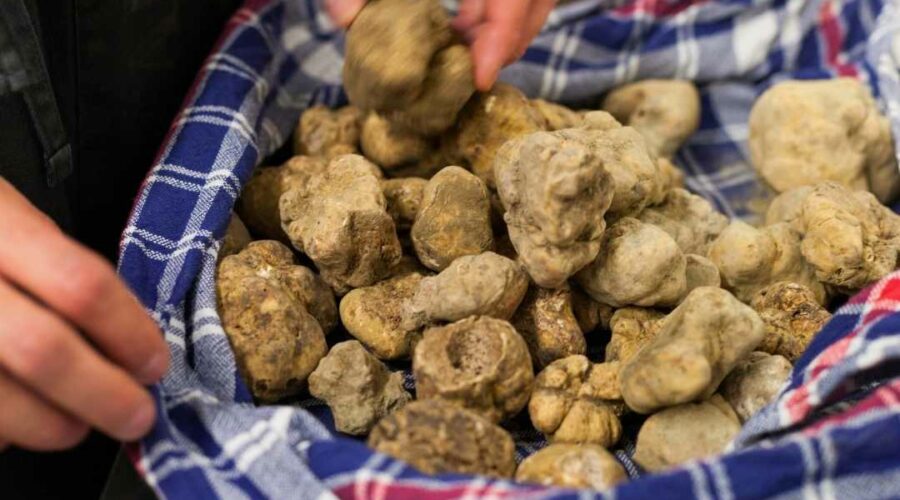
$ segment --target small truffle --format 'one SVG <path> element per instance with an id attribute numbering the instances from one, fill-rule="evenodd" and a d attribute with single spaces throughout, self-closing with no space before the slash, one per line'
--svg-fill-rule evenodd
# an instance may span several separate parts
<path id="1" fill-rule="evenodd" d="M 516 473 L 516 481 L 565 488 L 591 489 L 598 491 L 603 491 L 627 480 L 628 476 L 622 466 L 610 452 L 600 446 L 588 444 L 560 444 L 551 444 L 528 457 L 519 466 Z"/>
<path id="2" fill-rule="evenodd" d="M 720 391 L 723 398 L 729 403 L 743 423 L 772 401 L 782 387 L 787 381 L 792 369 L 791 363 L 781 355 L 772 355 L 762 352 L 753 352 L 733 369 L 722 383 Z"/>
<path id="3" fill-rule="evenodd" d="M 238 369 L 253 395 L 262 402 L 273 402 L 301 391 L 307 378 L 327 351 L 323 328 L 307 308 L 315 290 L 305 290 L 303 286 L 316 280 L 309 269 L 294 265 L 293 255 L 287 247 L 275 241 L 258 241 L 250 244 L 241 253 L 224 258 L 219 265 L 216 281 L 218 307 L 223 326 L 233 350 Z M 329 297 L 315 297 L 316 301 L 328 302 Z M 327 287 L 318 287 L 318 291 L 324 290 L 330 296 Z M 303 281 L 297 282 L 297 276 L 303 277 Z M 330 297 L 332 308 L 334 298 Z"/>
<path id="4" fill-rule="evenodd" d="M 710 287 L 701 287 L 692 291 L 682 303 L 664 319 L 656 336 L 624 365 L 619 376 L 622 394 L 627 406 L 638 413 L 649 414 L 661 408 L 708 398 L 714 393 L 725 376 L 760 343 L 765 333 L 763 323 L 756 312 L 723 289 Z"/>
<path id="5" fill-rule="evenodd" d="M 337 430 L 344 433 L 354 435 L 366 435 L 381 418 L 403 407 L 412 398 L 403 388 L 403 372 L 390 372 L 387 367 L 373 356 L 358 341 L 346 341 L 335 345 L 320 362 L 309 378 L 309 389 L 312 396 L 325 400 L 332 412 Z"/>
<path id="6" fill-rule="evenodd" d="M 391 216 L 398 230 L 407 229 L 411 227 L 420 209 L 427 180 L 415 177 L 390 179 L 381 181 L 382 188 L 387 204 L 387 211 Z"/>
<path id="7" fill-rule="evenodd" d="M 574 314 L 583 333 L 586 335 L 600 328 L 605 330 L 609 330 L 611 318 L 615 311 L 612 307 L 594 300 L 586 293 L 577 287 L 572 287 L 572 307 Z"/>
<path id="8" fill-rule="evenodd" d="M 232 213 L 218 253 L 218 259 L 220 260 L 228 256 L 238 253 L 246 247 L 252 240 L 248 230 L 237 214 Z"/>
<path id="9" fill-rule="evenodd" d="M 714 395 L 707 401 L 685 404 L 666 409 L 648 418 L 643 425 L 638 434 L 634 459 L 641 467 L 650 472 L 658 472 L 696 460 L 705 458 L 722 453 L 739 432 L 741 427 L 737 415 L 727 402 L 718 395 Z"/>
<path id="10" fill-rule="evenodd" d="M 523 299 L 528 287 L 527 277 L 520 265 L 513 261 L 492 252 L 486 252 L 479 255 L 461 257 L 457 259 L 445 270 L 435 276 L 426 278 L 421 281 L 409 305 L 403 326 L 410 329 L 437 321 L 456 321 L 475 315 L 482 315 L 506 320 L 510 319 Z"/>
<path id="11" fill-rule="evenodd" d="M 508 322 L 488 317 L 471 317 L 446 326 L 428 329 L 416 347 L 413 359 L 413 370 L 416 380 L 417 397 L 421 400 L 438 398 L 472 410 L 494 422 L 505 420 L 515 415 L 527 404 L 534 380 L 532 364 L 525 341 Z"/>
<path id="12" fill-rule="evenodd" d="M 401 249 L 393 221 L 386 210 L 387 204 L 380 185 L 380 180 L 373 172 L 374 165 L 358 155 L 347 155 L 334 158 L 324 172 L 311 178 L 306 187 L 290 190 L 281 197 L 280 208 L 283 227 L 295 248 L 304 252 L 315 262 L 326 282 L 340 294 L 345 294 L 349 289 L 373 284 L 386 276 L 390 269 L 401 258 Z"/>
<path id="13" fill-rule="evenodd" d="M 371 286 L 354 289 L 342 298 L 340 305 L 340 314 L 343 325 L 352 336 L 364 344 L 378 359 L 391 360 L 409 357 L 421 336 L 420 328 L 403 328 L 402 321 L 406 304 L 413 296 L 423 276 L 416 272 L 409 272 L 388 279 Z"/>
<path id="14" fill-rule="evenodd" d="M 683 189 L 676 188 L 669 191 L 664 202 L 660 205 L 646 208 L 637 218 L 643 222 L 654 225 L 670 235 L 685 254 L 695 254 L 703 256 L 707 254 L 710 245 L 728 225 L 728 217 L 716 211 L 708 201 Z"/>
<path id="15" fill-rule="evenodd" d="M 495 477 L 511 478 L 516 467 L 514 442 L 509 434 L 503 429 L 475 413 L 440 400 L 413 401 L 400 410 L 382 419 L 373 429 L 368 440 L 368 445 L 377 451 L 406 462 L 425 474 L 453 473 L 468 474 L 477 474 Z"/>
<path id="16" fill-rule="evenodd" d="M 791 362 L 796 362 L 812 341 L 814 337 L 831 318 L 831 314 L 817 302 L 814 293 L 802 285 L 789 282 L 777 282 L 759 291 L 753 298 L 751 304 L 765 324 L 765 337 L 756 349 L 767 353 L 781 355 Z"/>
<path id="17" fill-rule="evenodd" d="M 476 255 L 491 249 L 493 245 L 493 235 L 490 217 L 491 208 L 488 189 L 480 179 L 460 167 L 447 167 L 438 172 L 425 186 L 420 206 L 411 230 L 411 237 L 419 259 L 426 267 L 438 271 L 445 269 L 457 258 L 468 255 Z"/>
<path id="18" fill-rule="evenodd" d="M 362 128 L 360 142 L 361 149 L 366 157 L 388 171 L 397 167 L 414 164 L 426 158 L 432 151 L 433 145 L 429 139 L 409 132 L 398 130 L 391 125 L 389 121 L 376 113 L 370 113 L 363 123 Z"/>
<path id="19" fill-rule="evenodd" d="M 546 435 L 549 441 L 556 443 L 591 443 L 608 448 L 618 442 L 622 429 L 619 417 L 624 412 L 618 380 L 619 363 L 592 364 L 584 355 L 574 355 L 553 362 L 537 375 L 535 382 L 535 387 L 528 406 L 530 419 L 535 428 Z"/>
<path id="20" fill-rule="evenodd" d="M 534 365 L 539 369 L 556 360 L 576 354 L 585 354 L 586 350 L 585 336 L 573 311 L 573 295 L 571 290 L 567 288 L 552 290 L 531 286 L 511 322 L 516 330 L 526 340 Z"/>
<path id="21" fill-rule="evenodd" d="M 664 313 L 651 309 L 632 307 L 615 310 L 610 321 L 611 338 L 606 347 L 605 358 L 607 362 L 617 361 L 624 365 L 634 357 L 640 350 L 651 342 L 659 332 L 662 322 L 665 317 Z"/>

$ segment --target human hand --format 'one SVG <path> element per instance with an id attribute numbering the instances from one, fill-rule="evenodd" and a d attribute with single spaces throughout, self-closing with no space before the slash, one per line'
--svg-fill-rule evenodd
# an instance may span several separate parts
<path id="1" fill-rule="evenodd" d="M 484 91 L 489 90 L 496 80 L 502 67 L 513 62 L 522 56 L 530 43 L 539 32 L 557 0 L 461 0 L 458 16 L 453 20 L 453 27 L 464 36 L 470 45 L 475 69 L 475 82 L 478 89 Z M 329 16 L 340 26 L 347 27 L 366 3 L 366 0 L 326 0 L 325 5 Z"/>
<path id="2" fill-rule="evenodd" d="M 93 427 L 121 441 L 135 440 L 147 433 L 156 418 L 153 399 L 141 385 L 156 382 L 167 371 L 169 360 L 168 349 L 159 330 L 127 288 L 104 260 L 65 236 L 52 221 L 34 207 L 4 179 L 0 178 L 0 402 L 0 446 L 13 445 L 35 450 L 58 450 L 76 445 Z"/>

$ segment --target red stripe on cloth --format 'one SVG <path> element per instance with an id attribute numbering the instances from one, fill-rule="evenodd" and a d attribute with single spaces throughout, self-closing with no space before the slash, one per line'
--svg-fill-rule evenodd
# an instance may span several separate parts
<path id="1" fill-rule="evenodd" d="M 403 479 L 391 478 L 380 479 L 376 478 L 368 478 L 334 488 L 332 492 L 343 500 L 361 500 L 389 498 L 393 500 L 418 500 L 425 498 L 432 500 L 448 500 L 462 497 L 479 498 L 487 496 L 494 498 L 523 498 L 534 492 L 547 492 L 548 488 L 536 487 L 532 488 L 524 487 L 510 488 L 502 485 L 490 484 L 475 486 L 471 483 L 461 484 L 443 484 L 436 480 L 427 487 L 412 483 L 406 483 Z"/>
<path id="2" fill-rule="evenodd" d="M 891 408 L 895 409 L 900 408 L 900 380 L 895 380 L 877 389 L 870 395 L 846 411 L 829 417 L 810 425 L 803 429 L 803 433 L 807 435 L 813 435 L 817 434 L 824 428 L 837 425 L 850 421 L 864 414 L 880 409 Z"/>
<path id="3" fill-rule="evenodd" d="M 838 75 L 843 76 L 858 77 L 858 72 L 855 66 L 846 62 L 846 58 L 842 51 L 845 34 L 838 18 L 835 12 L 834 1 L 827 0 L 821 4 L 819 11 L 819 22 L 823 39 L 825 43 L 826 55 L 826 63 L 833 68 Z"/>
<path id="4" fill-rule="evenodd" d="M 708 0 L 636 0 L 613 10 L 615 13 L 621 15 L 632 15 L 636 12 L 650 14 L 656 17 L 666 17 L 673 16 L 687 9 L 692 6 L 707 3 Z"/>

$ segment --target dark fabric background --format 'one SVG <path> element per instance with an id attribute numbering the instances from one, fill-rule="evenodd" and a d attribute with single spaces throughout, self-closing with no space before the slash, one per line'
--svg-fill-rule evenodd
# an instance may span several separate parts
<path id="1" fill-rule="evenodd" d="M 240 0 L 27 0 L 38 15 L 46 60 L 64 122 L 72 142 L 76 170 L 61 188 L 46 188 L 40 147 L 21 96 L 14 94 L 0 97 L 0 173 L 82 242 L 114 261 L 119 239 L 135 195 L 171 122 L 203 59 L 208 54 L 229 15 L 239 6 Z M 0 498 L 98 498 L 119 444 L 95 434 L 80 448 L 64 453 L 34 454 L 16 450 L 0 453 Z"/>

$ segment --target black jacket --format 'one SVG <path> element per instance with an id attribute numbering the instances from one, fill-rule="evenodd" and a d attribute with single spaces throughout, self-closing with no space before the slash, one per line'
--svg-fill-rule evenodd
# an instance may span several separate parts
<path id="1" fill-rule="evenodd" d="M 137 190 L 197 70 L 208 53 L 229 15 L 238 7 L 240 0 L 0 0 L 0 173 L 75 237 L 112 259 L 116 252 L 118 240 Z"/>

